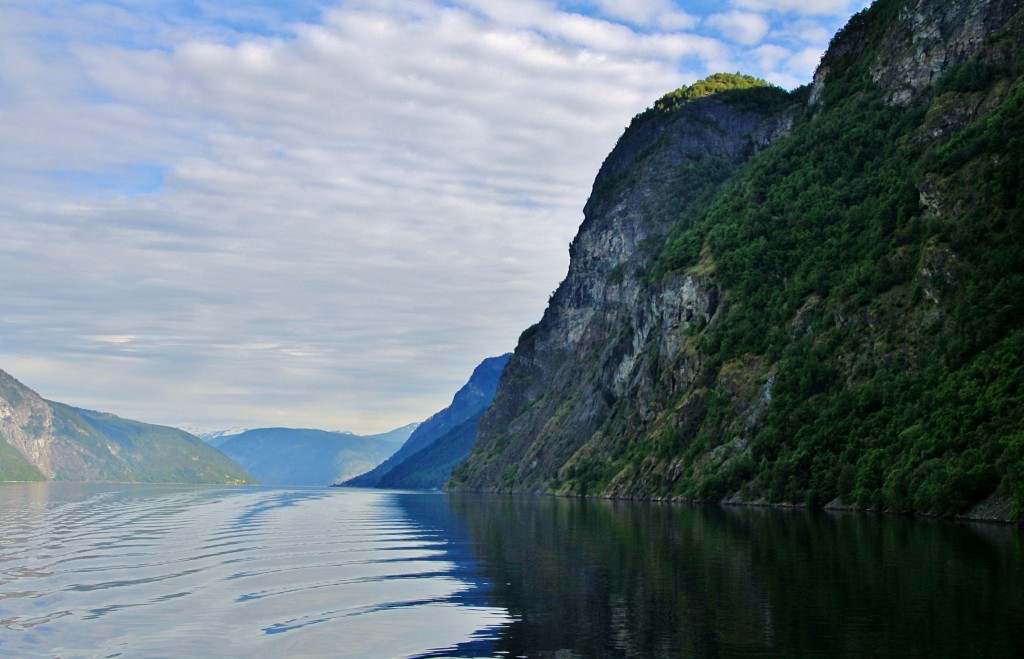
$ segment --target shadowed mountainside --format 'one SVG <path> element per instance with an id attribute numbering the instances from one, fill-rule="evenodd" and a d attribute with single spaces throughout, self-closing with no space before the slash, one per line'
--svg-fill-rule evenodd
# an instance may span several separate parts
<path id="1" fill-rule="evenodd" d="M 467 383 L 456 393 L 450 405 L 421 424 L 398 451 L 381 465 L 366 473 L 341 484 L 346 486 L 421 489 L 434 489 L 442 486 L 455 468 L 468 457 L 476 441 L 476 429 L 482 414 L 494 397 L 498 381 L 510 357 L 512 353 L 486 359 L 475 369 Z"/>

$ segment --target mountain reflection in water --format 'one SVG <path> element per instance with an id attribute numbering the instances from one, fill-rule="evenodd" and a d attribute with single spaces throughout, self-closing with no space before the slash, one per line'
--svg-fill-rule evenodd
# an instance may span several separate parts
<path id="1" fill-rule="evenodd" d="M 469 529 L 484 576 L 493 584 L 493 605 L 506 609 L 515 621 L 499 630 L 497 652 L 506 656 L 624 657 L 805 656 L 1019 656 L 1024 608 L 1024 539 L 1018 528 L 863 514 L 545 498 L 449 495 L 448 503 Z"/>
<path id="2" fill-rule="evenodd" d="M 105 656 L 501 657 L 928 656 L 1015 656 L 1024 613 L 1024 545 L 1019 528 L 867 515 L 527 497 L 300 488 L 29 484 L 0 484 L 0 656 L 54 657 Z"/>

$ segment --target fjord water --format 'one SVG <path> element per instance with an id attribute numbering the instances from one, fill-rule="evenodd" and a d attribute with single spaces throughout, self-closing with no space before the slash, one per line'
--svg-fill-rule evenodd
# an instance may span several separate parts
<path id="1" fill-rule="evenodd" d="M 390 657 L 491 656 L 630 657 L 687 656 L 1017 656 L 1024 617 L 1024 539 L 1018 528 L 872 515 L 556 499 L 334 489 L 41 484 L 0 485 L 0 656 L 329 656 Z"/>
<path id="2" fill-rule="evenodd" d="M 456 560 L 459 549 L 437 529 L 424 527 L 406 513 L 397 494 L 319 489 L 33 484 L 0 487 L 0 656 L 123 656 L 127 657 L 322 656 L 382 657 L 418 655 L 472 641 L 477 633 L 510 621 L 500 608 L 478 607 L 472 602 L 476 585 Z"/>

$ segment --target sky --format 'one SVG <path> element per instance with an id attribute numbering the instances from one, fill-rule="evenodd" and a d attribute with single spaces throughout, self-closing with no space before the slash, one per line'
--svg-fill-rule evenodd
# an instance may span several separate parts
<path id="1" fill-rule="evenodd" d="M 446 406 L 480 361 L 512 350 L 521 331 L 540 319 L 550 294 L 567 273 L 568 249 L 599 166 L 631 119 L 665 93 L 719 71 L 749 73 L 788 89 L 807 83 L 831 37 L 867 0 L 324 0 L 3 0 L 0 11 L 0 367 L 48 399 L 153 423 L 212 429 L 279 426 L 378 433 L 426 418 Z"/>

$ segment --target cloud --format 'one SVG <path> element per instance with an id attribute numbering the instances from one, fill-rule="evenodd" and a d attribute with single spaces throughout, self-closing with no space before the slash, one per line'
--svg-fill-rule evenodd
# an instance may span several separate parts
<path id="1" fill-rule="evenodd" d="M 731 4 L 738 8 L 751 11 L 764 12 L 772 11 L 812 16 L 827 16 L 848 17 L 853 13 L 869 5 L 872 0 L 731 0 Z"/>
<path id="2" fill-rule="evenodd" d="M 764 44 L 752 50 L 751 55 L 752 60 L 756 61 L 759 69 L 766 72 L 765 77 L 784 88 L 791 89 L 807 83 L 811 78 L 813 73 L 820 61 L 822 50 L 818 48 L 803 48 L 795 51 L 775 44 Z"/>
<path id="3" fill-rule="evenodd" d="M 718 31 L 724 38 L 745 45 L 755 45 L 761 42 L 770 29 L 769 23 L 764 16 L 754 13 L 733 11 L 733 12 L 711 15 L 706 20 L 707 24 Z"/>
<path id="4" fill-rule="evenodd" d="M 817 48 L 773 22 L 765 35 L 751 13 L 726 13 L 746 25 L 743 39 L 731 46 L 669 2 L 597 2 L 570 11 L 548 2 L 359 0 L 323 7 L 314 2 L 195 3 L 189 13 L 170 0 L 131 4 L 99 1 L 0 6 L 0 274 L 6 284 L 0 324 L 0 366 L 50 398 L 154 422 L 219 426 L 294 425 L 381 431 L 423 418 L 443 407 L 481 359 L 512 349 L 521 330 L 539 319 L 549 294 L 566 272 L 567 250 L 597 170 L 630 118 L 668 90 L 716 71 L 742 70 L 794 82 Z"/>
<path id="5" fill-rule="evenodd" d="M 654 27 L 661 30 L 670 31 L 690 29 L 696 26 L 699 21 L 697 17 L 679 9 L 672 3 L 665 0 L 598 0 L 597 4 L 604 15 L 617 19 L 623 20 L 632 24 L 645 27 Z"/>
<path id="6" fill-rule="evenodd" d="M 253 398 L 323 400 L 318 416 L 340 426 L 371 409 L 378 419 L 375 429 L 423 418 L 441 407 L 481 358 L 511 349 L 520 330 L 539 318 L 547 294 L 564 274 L 566 247 L 575 231 L 590 181 L 625 121 L 675 81 L 670 54 L 701 51 L 708 43 L 639 35 L 615 24 L 576 15 L 547 16 L 544 29 L 486 20 L 477 13 L 423 4 L 411 12 L 379 6 L 328 10 L 321 24 L 294 25 L 294 37 L 257 36 L 235 43 L 199 38 L 165 49 L 126 52 L 123 45 L 89 41 L 67 49 L 58 68 L 31 47 L 20 51 L 57 94 L 32 86 L 14 101 L 24 104 L 5 136 L 14 147 L 3 156 L 3 168 L 38 173 L 32 183 L 38 191 L 55 183 L 44 171 L 58 167 L 97 180 L 73 186 L 74 204 L 48 203 L 44 194 L 9 200 L 3 213 L 5 280 L 25 293 L 2 351 L 8 355 L 25 346 L 75 364 L 103 360 L 121 376 L 66 382 L 46 393 L 78 401 L 123 403 L 122 413 L 155 414 L 131 397 L 161 399 L 165 380 L 207 382 L 175 393 L 175 406 L 213 420 L 227 392 L 244 391 Z M 131 167 L 162 173 L 158 190 L 116 189 Z M 336 408 L 339 392 L 360 392 L 350 409 Z M 37 332 L 43 317 L 50 318 L 50 332 Z"/>
<path id="7" fill-rule="evenodd" d="M 819 19 L 807 17 L 800 17 L 789 21 L 774 24 L 768 37 L 769 41 L 779 44 L 783 44 L 792 49 L 812 47 L 820 51 L 824 51 L 824 47 L 829 41 L 836 30 L 829 24 L 822 23 Z"/>

